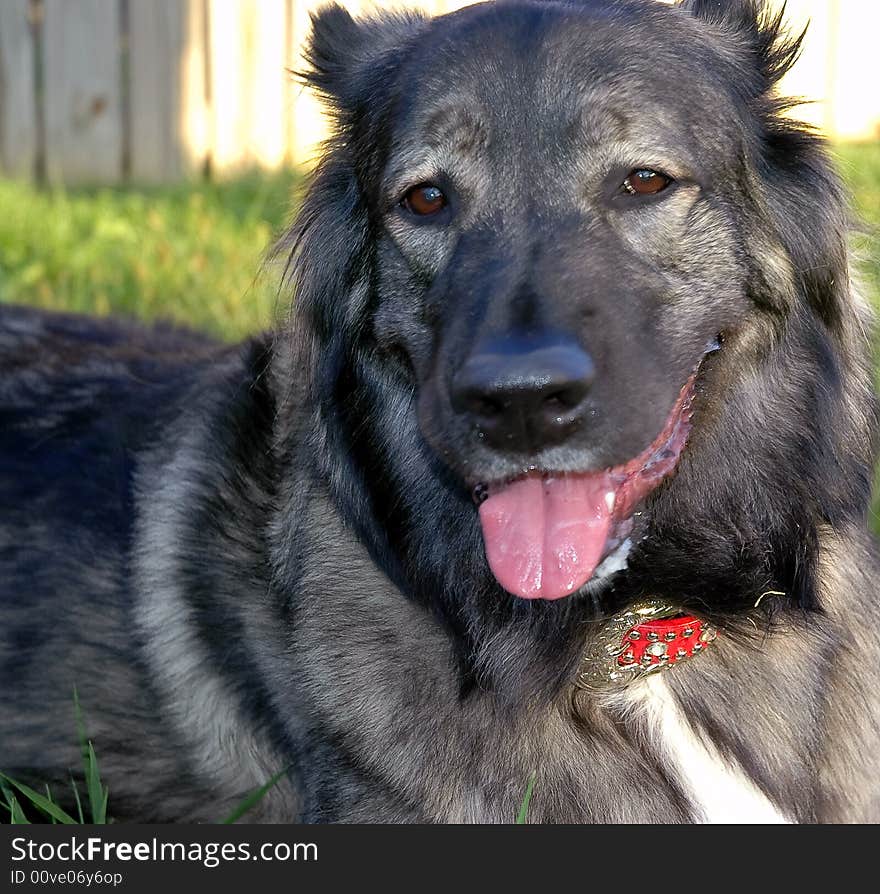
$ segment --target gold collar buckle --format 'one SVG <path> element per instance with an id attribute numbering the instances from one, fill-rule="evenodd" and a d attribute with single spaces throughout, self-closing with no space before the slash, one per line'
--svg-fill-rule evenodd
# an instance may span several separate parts
<path id="1" fill-rule="evenodd" d="M 609 619 L 592 640 L 584 655 L 575 683 L 578 688 L 590 691 L 606 692 L 629 684 L 638 679 L 670 668 L 701 653 L 717 636 L 717 630 L 702 620 L 683 612 L 680 607 L 659 599 L 640 603 Z"/>

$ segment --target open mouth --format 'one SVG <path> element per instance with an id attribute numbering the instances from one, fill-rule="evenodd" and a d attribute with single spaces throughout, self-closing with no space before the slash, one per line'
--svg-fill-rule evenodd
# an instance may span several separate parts
<path id="1" fill-rule="evenodd" d="M 532 471 L 511 480 L 479 486 L 474 493 L 480 501 L 479 512 L 487 558 L 493 574 L 504 589 L 521 598 L 555 600 L 574 593 L 590 580 L 601 563 L 625 541 L 633 527 L 633 512 L 676 469 L 690 432 L 697 369 L 683 387 L 661 433 L 642 453 L 621 465 L 595 472 L 572 472 Z"/>

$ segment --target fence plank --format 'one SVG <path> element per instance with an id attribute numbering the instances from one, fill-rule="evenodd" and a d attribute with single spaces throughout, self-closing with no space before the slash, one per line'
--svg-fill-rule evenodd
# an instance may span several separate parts
<path id="1" fill-rule="evenodd" d="M 211 170 L 222 176 L 250 166 L 277 167 L 284 162 L 286 151 L 285 107 L 289 89 L 285 72 L 287 60 L 285 41 L 285 0 L 209 0 L 209 63 L 211 118 Z"/>
<path id="2" fill-rule="evenodd" d="M 298 78 L 292 78 L 291 83 L 292 92 L 288 113 L 288 152 L 292 163 L 309 165 L 315 161 L 320 148 L 320 142 L 326 135 L 326 125 L 321 107 L 313 92 L 307 89 Z M 291 43 L 288 59 L 288 67 L 298 74 L 305 70 L 305 63 L 302 54 L 310 28 L 310 12 L 316 3 L 303 0 L 291 0 L 291 18 L 288 27 L 291 34 Z"/>
<path id="3" fill-rule="evenodd" d="M 248 163 L 275 169 L 283 164 L 285 156 L 285 138 L 284 113 L 289 95 L 289 85 L 286 73 L 287 60 L 285 42 L 285 0 L 253 0 L 249 17 L 251 28 L 245 56 L 249 79 L 247 86 L 246 106 L 249 112 L 251 141 L 248 150 Z"/>
<path id="4" fill-rule="evenodd" d="M 130 4 L 128 33 L 130 94 L 130 176 L 136 182 L 155 182 L 174 181 L 198 172 L 203 168 L 207 151 L 207 114 L 205 72 L 205 29 L 203 0 L 164 0 L 150 3 L 136 2 Z"/>
<path id="5" fill-rule="evenodd" d="M 832 95 L 832 126 L 835 134 L 842 139 L 880 139 L 880 92 L 877 88 L 877 80 L 880 69 L 876 60 L 876 29 L 865 25 L 876 13 L 875 3 L 869 6 L 834 0 L 831 15 L 837 20 L 830 36 L 834 43 L 833 56 L 833 77 L 830 84 Z"/>
<path id="6" fill-rule="evenodd" d="M 38 141 L 33 38 L 30 25 L 28 0 L 1 0 L 0 5 L 0 167 L 7 176 L 32 177 L 35 173 Z"/>
<path id="7" fill-rule="evenodd" d="M 289 165 L 297 163 L 296 143 L 296 106 L 298 93 L 300 88 L 295 76 L 299 68 L 299 38 L 297 28 L 297 14 L 298 0 L 285 0 L 285 38 L 284 61 L 285 67 L 284 120 L 285 164 Z"/>
<path id="8" fill-rule="evenodd" d="M 122 174 L 123 135 L 121 101 L 121 74 L 119 4 L 113 0 L 44 0 L 43 45 L 45 101 L 46 169 L 49 180 L 70 183 L 119 181 Z"/>
<path id="9" fill-rule="evenodd" d="M 832 126 L 833 83 L 831 75 L 833 59 L 833 49 L 830 37 L 834 29 L 834 20 L 832 6 L 829 0 L 799 0 L 787 6 L 786 19 L 791 34 L 799 34 L 808 25 L 807 37 L 799 60 L 779 85 L 779 94 L 803 100 L 802 104 L 795 106 L 789 113 L 792 118 L 826 129 Z"/>

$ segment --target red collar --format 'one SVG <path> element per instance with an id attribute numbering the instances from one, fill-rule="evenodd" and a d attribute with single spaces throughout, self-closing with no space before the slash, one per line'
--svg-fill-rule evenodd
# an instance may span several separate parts
<path id="1" fill-rule="evenodd" d="M 633 607 L 609 620 L 591 642 L 584 656 L 575 684 L 581 689 L 606 691 L 629 683 L 644 676 L 670 668 L 702 652 L 717 636 L 716 629 L 695 616 L 683 613 L 680 608 L 658 600 L 652 600 Z"/>

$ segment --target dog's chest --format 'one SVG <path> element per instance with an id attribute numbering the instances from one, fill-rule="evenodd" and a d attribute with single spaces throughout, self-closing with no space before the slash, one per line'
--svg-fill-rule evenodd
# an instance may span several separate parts
<path id="1" fill-rule="evenodd" d="M 678 705 L 662 676 L 654 676 L 631 688 L 625 697 L 626 709 L 639 713 L 651 743 L 670 772 L 674 776 L 692 804 L 694 818 L 697 822 L 726 824 L 743 823 L 775 824 L 792 822 L 778 810 L 739 765 L 724 758 L 717 749 L 697 735 Z"/>

